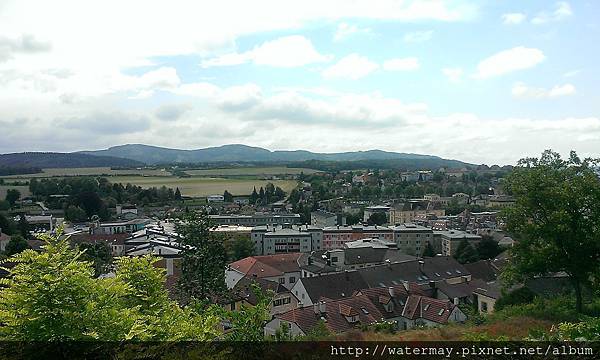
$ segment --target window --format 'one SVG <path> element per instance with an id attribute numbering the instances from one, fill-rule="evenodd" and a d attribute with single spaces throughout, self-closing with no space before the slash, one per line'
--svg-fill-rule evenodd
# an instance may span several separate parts
<path id="1" fill-rule="evenodd" d="M 281 278 L 279 278 L 279 284 L 285 284 L 285 278 L 283 277 Z"/>
<path id="2" fill-rule="evenodd" d="M 338 262 L 338 257 L 332 257 L 331 260 L 331 262 Z"/>
<path id="3" fill-rule="evenodd" d="M 290 277 L 289 279 L 289 283 L 292 284 L 294 284 L 296 281 L 295 277 Z"/>
<path id="4" fill-rule="evenodd" d="M 481 311 L 483 312 L 487 312 L 488 310 L 487 302 L 481 302 Z"/>

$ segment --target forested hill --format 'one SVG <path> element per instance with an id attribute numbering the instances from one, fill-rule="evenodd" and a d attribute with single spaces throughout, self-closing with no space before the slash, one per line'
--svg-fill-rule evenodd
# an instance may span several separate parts
<path id="1" fill-rule="evenodd" d="M 67 168 L 90 167 L 135 167 L 144 166 L 144 163 L 134 160 L 108 156 L 97 156 L 78 153 L 64 153 L 42 152 L 26 152 L 22 153 L 0 154 L 0 168 L 10 169 L 29 168 Z"/>
<path id="2" fill-rule="evenodd" d="M 320 161 L 330 162 L 343 161 L 347 162 L 360 161 L 386 160 L 407 161 L 411 163 L 417 163 L 424 161 L 431 165 L 449 167 L 462 167 L 469 164 L 460 161 L 443 159 L 436 156 L 407 153 L 400 153 L 375 150 L 335 153 L 315 153 L 303 150 L 287 151 L 271 151 L 267 149 L 238 144 L 225 145 L 217 147 L 191 150 L 172 149 L 140 144 L 129 144 L 127 145 L 116 146 L 103 150 L 81 152 L 86 154 L 108 156 L 113 156 L 141 161 L 148 164 L 220 162 L 281 162 Z"/>

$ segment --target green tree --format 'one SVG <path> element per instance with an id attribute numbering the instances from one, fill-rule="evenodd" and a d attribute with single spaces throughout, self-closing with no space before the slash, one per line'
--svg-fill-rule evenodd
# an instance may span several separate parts
<path id="1" fill-rule="evenodd" d="M 210 295 L 215 295 L 223 292 L 225 288 L 224 272 L 226 263 L 226 254 L 223 238 L 210 231 L 212 225 L 206 213 L 202 212 L 191 212 L 184 215 L 181 223 L 176 228 L 181 237 L 181 244 L 184 249 L 182 253 L 182 273 L 179 284 L 184 293 L 193 298 L 204 300 Z"/>
<path id="2" fill-rule="evenodd" d="M 98 276 L 107 272 L 112 262 L 112 258 L 111 251 L 109 247 L 106 243 L 100 242 L 98 243 L 82 243 L 78 245 L 79 249 L 83 252 L 82 258 L 88 261 L 92 262 L 94 269 L 94 276 Z"/>
<path id="3" fill-rule="evenodd" d="M 181 200 L 182 196 L 182 195 L 179 188 L 177 186 L 176 189 L 174 193 L 174 198 L 177 200 Z"/>
<path id="4" fill-rule="evenodd" d="M 88 219 L 85 211 L 79 207 L 74 205 L 69 205 L 65 212 L 65 218 L 67 221 L 76 222 L 82 222 Z"/>
<path id="5" fill-rule="evenodd" d="M 14 221 L 10 218 L 5 217 L 1 212 L 0 215 L 0 231 L 8 235 L 10 235 L 14 233 L 16 226 L 14 223 Z"/>
<path id="6" fill-rule="evenodd" d="M 492 259 L 502 252 L 502 250 L 496 241 L 490 236 L 484 235 L 481 241 L 477 244 L 476 248 L 479 259 Z"/>
<path id="7" fill-rule="evenodd" d="M 68 240 L 60 232 L 55 236 L 44 235 L 39 238 L 46 242 L 45 251 L 41 252 L 26 250 L 6 260 L 17 264 L 10 270 L 10 277 L 0 279 L 0 340 L 42 341 L 100 340 L 104 341 L 145 340 L 167 341 L 186 340 L 210 340 L 219 335 L 215 327 L 219 321 L 214 308 L 207 312 L 198 312 L 193 306 L 183 309 L 169 299 L 164 290 L 165 271 L 152 265 L 159 259 L 150 256 L 119 258 L 116 269 L 116 278 L 95 279 L 92 263 L 82 260 L 82 252 L 70 246 Z"/>
<path id="8" fill-rule="evenodd" d="M 29 237 L 30 226 L 25 216 L 21 214 L 19 218 L 19 220 L 17 224 L 17 228 L 19 232 L 23 238 L 28 239 Z"/>
<path id="9" fill-rule="evenodd" d="M 386 213 L 380 212 L 375 212 L 369 217 L 368 222 L 369 225 L 383 225 L 388 222 L 387 217 Z"/>
<path id="10" fill-rule="evenodd" d="M 248 237 L 244 236 L 234 238 L 231 242 L 231 248 L 229 252 L 229 261 L 235 261 L 254 255 L 255 249 L 254 243 Z"/>
<path id="11" fill-rule="evenodd" d="M 474 262 L 478 260 L 477 252 L 473 247 L 466 239 L 462 239 L 460 242 L 454 255 L 454 257 L 458 262 L 462 264 Z"/>
<path id="12" fill-rule="evenodd" d="M 425 257 L 433 257 L 436 255 L 433 247 L 430 242 L 426 242 L 426 243 L 422 256 Z"/>
<path id="13" fill-rule="evenodd" d="M 17 234 L 16 234 L 12 236 L 10 240 L 7 244 L 5 250 L 5 254 L 9 256 L 20 253 L 25 250 L 30 248 L 26 240 L 21 236 Z"/>
<path id="14" fill-rule="evenodd" d="M 256 204 L 258 200 L 258 194 L 256 190 L 256 187 L 254 187 L 252 192 L 249 198 L 249 199 L 250 204 Z"/>
<path id="15" fill-rule="evenodd" d="M 229 311 L 225 313 L 224 317 L 230 321 L 233 330 L 227 334 L 227 339 L 234 341 L 264 341 L 264 328 L 266 321 L 270 319 L 269 311 L 271 302 L 273 298 L 274 294 L 272 290 L 264 291 L 255 283 L 252 283 L 251 288 L 257 299 L 257 304 L 253 306 L 242 305 L 240 310 L 234 311 Z"/>
<path id="16" fill-rule="evenodd" d="M 568 275 L 576 296 L 576 311 L 581 312 L 583 308 L 582 287 L 590 284 L 592 277 L 599 272 L 600 264 L 600 181 L 596 172 L 598 161 L 590 159 L 581 160 L 575 152 L 571 152 L 569 159 L 564 161 L 558 153 L 547 150 L 539 158 L 528 158 L 520 160 L 511 174 L 506 177 L 503 185 L 506 191 L 515 197 L 515 205 L 504 210 L 503 215 L 507 228 L 518 240 L 511 250 L 510 271 L 505 275 L 509 280 L 518 281 L 531 276 L 556 272 L 564 272 Z"/>
<path id="17" fill-rule="evenodd" d="M 15 189 L 9 189 L 6 191 L 6 195 L 5 197 L 6 201 L 8 201 L 11 206 L 14 206 L 15 202 L 21 197 L 21 194 L 19 190 Z"/>
<path id="18" fill-rule="evenodd" d="M 224 202 L 231 203 L 232 203 L 234 199 L 232 194 L 229 191 L 225 190 L 223 195 L 224 199 Z"/>

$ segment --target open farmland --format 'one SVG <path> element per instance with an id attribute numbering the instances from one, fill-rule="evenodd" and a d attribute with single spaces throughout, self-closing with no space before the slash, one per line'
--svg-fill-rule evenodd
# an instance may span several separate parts
<path id="1" fill-rule="evenodd" d="M 226 190 L 235 195 L 249 195 L 252 191 L 253 187 L 260 188 L 270 182 L 277 186 L 281 187 L 284 191 L 289 192 L 297 186 L 297 182 L 292 180 L 275 180 L 271 181 L 261 180 L 249 180 L 216 178 L 194 177 L 187 178 L 165 177 L 118 176 L 108 178 L 110 182 L 123 184 L 130 183 L 145 188 L 166 186 L 174 189 L 178 187 L 183 195 L 190 196 L 205 196 L 215 194 L 222 194 Z"/>
<path id="2" fill-rule="evenodd" d="M 2 178 L 9 179 L 25 179 L 50 177 L 73 176 L 78 176 L 105 175 L 114 176 L 119 175 L 123 176 L 128 175 L 151 176 L 169 176 L 172 174 L 166 170 L 154 169 L 132 169 L 114 170 L 109 167 L 98 167 L 94 168 L 51 168 L 43 169 L 42 173 L 32 174 L 15 175 L 3 176 Z"/>
<path id="3" fill-rule="evenodd" d="M 0 200 L 4 200 L 6 196 L 6 193 L 8 189 L 17 189 L 20 193 L 22 198 L 30 195 L 29 187 L 27 186 L 22 186 L 4 185 L 0 185 Z"/>
<path id="4" fill-rule="evenodd" d="M 305 168 L 272 167 L 240 167 L 236 168 L 210 169 L 186 170 L 185 173 L 194 176 L 262 176 L 285 175 L 296 175 L 301 173 L 308 174 L 312 174 L 318 172 L 317 170 Z"/>

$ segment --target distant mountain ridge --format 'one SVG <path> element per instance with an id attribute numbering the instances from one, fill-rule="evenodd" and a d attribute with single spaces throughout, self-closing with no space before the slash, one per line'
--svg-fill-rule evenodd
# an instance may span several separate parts
<path id="1" fill-rule="evenodd" d="M 144 166 L 144 163 L 131 159 L 107 156 L 98 156 L 80 153 L 66 153 L 44 152 L 25 152 L 21 153 L 0 154 L 0 167 L 15 168 L 74 168 L 97 167 L 137 167 Z"/>
<path id="2" fill-rule="evenodd" d="M 129 144 L 112 147 L 104 150 L 78 152 L 82 154 L 115 157 L 139 161 L 150 165 L 162 163 L 175 163 L 242 162 L 267 162 L 271 161 L 290 162 L 314 160 L 323 161 L 354 161 L 377 160 L 420 160 L 437 164 L 448 167 L 462 167 L 470 164 L 456 160 L 447 160 L 436 156 L 404 153 L 387 152 L 380 150 L 375 150 L 335 153 L 314 153 L 306 150 L 284 151 L 271 151 L 263 148 L 237 144 L 226 145 L 192 150 L 173 149 L 140 144 Z"/>

